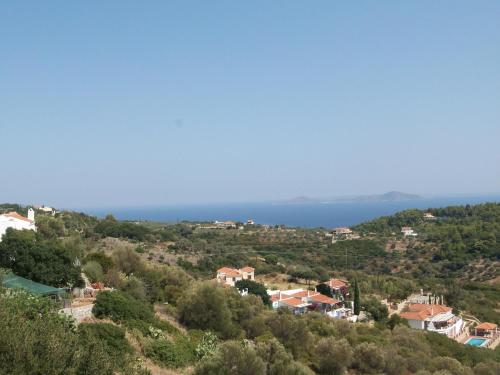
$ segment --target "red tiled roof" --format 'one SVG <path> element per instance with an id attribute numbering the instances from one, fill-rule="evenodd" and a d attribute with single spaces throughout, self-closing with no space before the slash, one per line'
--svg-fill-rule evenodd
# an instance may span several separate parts
<path id="1" fill-rule="evenodd" d="M 483 330 L 493 330 L 497 328 L 497 325 L 493 323 L 484 322 L 476 326 L 476 329 Z"/>
<path id="2" fill-rule="evenodd" d="M 237 270 L 232 268 L 226 267 L 224 267 L 218 270 L 217 269 L 217 273 L 222 273 L 228 276 L 233 277 L 240 276 L 240 272 Z"/>
<path id="3" fill-rule="evenodd" d="M 33 223 L 33 221 L 21 215 L 16 212 L 13 212 L 15 211 L 4 214 L 4 216 L 5 216 L 13 218 L 27 222 L 32 223 Z"/>
<path id="4" fill-rule="evenodd" d="M 435 316 L 442 313 L 451 312 L 453 308 L 446 306 L 442 305 L 428 304 L 413 304 L 408 307 L 409 311 L 401 313 L 401 317 L 406 319 L 417 320 L 426 320 L 427 318 Z"/>
<path id="5" fill-rule="evenodd" d="M 249 273 L 254 271 L 254 268 L 247 266 L 242 268 L 241 267 L 240 271 Z"/>
<path id="6" fill-rule="evenodd" d="M 335 299 L 321 294 L 317 294 L 310 297 L 310 298 L 312 301 L 326 304 L 334 305 L 339 303 L 341 301 L 339 301 Z"/>
<path id="7" fill-rule="evenodd" d="M 300 299 L 299 298 L 289 297 L 291 298 L 284 299 L 280 301 L 284 303 L 287 305 L 294 307 L 298 307 L 302 305 L 307 304 Z"/>
<path id="8" fill-rule="evenodd" d="M 428 316 L 425 311 L 421 311 L 419 312 L 404 312 L 400 314 L 401 317 L 408 320 L 415 320 L 424 321 Z"/>
<path id="9" fill-rule="evenodd" d="M 291 294 L 288 295 L 291 297 L 300 298 L 313 296 L 314 295 L 319 294 L 319 293 L 311 291 L 305 290 L 304 290 Z"/>
<path id="10" fill-rule="evenodd" d="M 345 281 L 338 279 L 331 279 L 328 281 L 324 283 L 334 289 L 338 289 L 343 287 L 347 287 L 347 283 Z"/>
<path id="11" fill-rule="evenodd" d="M 242 272 L 244 272 L 249 273 L 254 271 L 255 270 L 251 267 L 247 266 L 240 269 L 236 269 L 228 267 L 223 267 L 217 270 L 217 273 L 223 273 L 231 277 L 242 276 Z"/>

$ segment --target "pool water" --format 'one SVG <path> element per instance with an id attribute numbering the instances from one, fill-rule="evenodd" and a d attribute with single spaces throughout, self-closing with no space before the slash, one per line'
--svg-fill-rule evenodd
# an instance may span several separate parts
<path id="1" fill-rule="evenodd" d="M 477 338 L 470 338 L 466 343 L 466 344 L 479 347 L 485 345 L 488 340 L 489 339 Z"/>

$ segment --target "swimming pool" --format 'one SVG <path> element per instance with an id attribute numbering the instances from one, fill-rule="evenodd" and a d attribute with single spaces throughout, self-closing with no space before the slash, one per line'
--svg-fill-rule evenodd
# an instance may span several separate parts
<path id="1" fill-rule="evenodd" d="M 488 341 L 488 339 L 480 338 L 471 338 L 464 344 L 466 344 L 478 347 L 485 346 Z"/>

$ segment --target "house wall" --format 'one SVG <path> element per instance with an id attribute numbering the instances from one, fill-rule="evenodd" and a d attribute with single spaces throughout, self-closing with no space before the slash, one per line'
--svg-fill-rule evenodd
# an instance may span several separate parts
<path id="1" fill-rule="evenodd" d="M 6 232 L 8 228 L 12 228 L 18 230 L 24 230 L 22 229 L 31 230 L 35 230 L 36 228 L 34 224 L 12 218 L 9 218 L 4 216 L 0 216 L 0 241 Z"/>
<path id="2" fill-rule="evenodd" d="M 411 328 L 418 329 L 424 330 L 424 321 L 416 320 L 409 319 L 408 322 Z"/>

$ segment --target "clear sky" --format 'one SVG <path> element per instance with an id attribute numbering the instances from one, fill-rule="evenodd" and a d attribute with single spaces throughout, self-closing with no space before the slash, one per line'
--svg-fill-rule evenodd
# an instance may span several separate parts
<path id="1" fill-rule="evenodd" d="M 0 4 L 0 141 L 3 158 L 0 169 L 0 202 L 42 203 L 70 207 L 268 200 L 289 198 L 300 195 L 317 196 L 374 193 L 396 190 L 424 194 L 499 192 L 500 183 L 500 1 L 421 1 L 166 1 L 65 1 L 5 1 Z"/>

